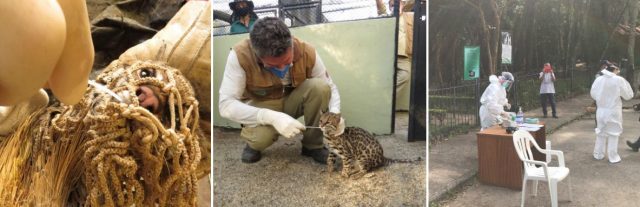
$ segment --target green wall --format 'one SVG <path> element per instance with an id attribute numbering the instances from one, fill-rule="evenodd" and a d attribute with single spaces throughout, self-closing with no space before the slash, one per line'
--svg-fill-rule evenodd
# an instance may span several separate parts
<path id="1" fill-rule="evenodd" d="M 383 18 L 366 20 L 321 24 L 295 28 L 290 28 L 293 35 L 314 46 L 317 50 L 334 82 L 338 87 L 341 98 L 341 111 L 346 121 L 347 126 L 358 126 L 377 134 L 391 134 L 392 106 L 393 74 L 395 22 L 395 18 Z M 213 102 L 214 126 L 239 127 L 239 124 L 220 117 L 218 109 L 218 91 L 226 63 L 227 57 L 231 47 L 244 38 L 248 38 L 248 34 L 217 36 L 213 38 L 213 75 L 214 79 Z"/>

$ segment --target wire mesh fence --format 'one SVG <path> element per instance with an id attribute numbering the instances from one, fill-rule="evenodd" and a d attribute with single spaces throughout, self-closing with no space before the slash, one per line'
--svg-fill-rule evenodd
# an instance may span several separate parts
<path id="1" fill-rule="evenodd" d="M 477 101 L 482 92 L 480 89 L 483 84 L 486 88 L 486 83 L 478 81 L 473 83 L 450 87 L 437 89 L 433 89 L 429 90 L 428 112 L 429 114 L 429 139 L 435 138 L 444 137 L 454 134 L 464 132 L 473 127 L 478 125 L 478 117 L 479 101 Z"/>
<path id="2" fill-rule="evenodd" d="M 324 23 L 367 19 L 372 18 L 387 17 L 392 13 L 389 9 L 388 0 L 263 0 L 259 1 L 253 1 L 254 7 L 254 11 L 259 18 L 268 17 L 280 17 L 289 27 L 294 27 Z M 214 36 L 230 34 L 231 17 L 233 13 L 228 4 L 234 0 L 212 0 L 214 15 L 213 32 Z"/>
<path id="3" fill-rule="evenodd" d="M 480 105 L 479 99 L 486 88 L 489 84 L 488 78 L 475 81 L 463 81 L 460 85 L 442 88 L 430 89 L 428 93 L 429 98 L 429 139 L 436 139 L 467 132 L 473 128 L 479 127 L 479 117 L 478 113 Z M 595 78 L 597 72 L 597 68 L 587 69 L 575 69 L 555 71 L 556 79 L 554 83 L 556 101 L 562 101 L 583 94 L 589 93 L 591 84 Z M 531 73 L 527 74 L 514 74 L 516 80 L 507 95 L 512 108 L 505 110 L 516 112 L 519 106 L 525 111 L 536 109 L 541 107 L 540 96 L 540 86 L 539 73 Z M 538 112 L 542 117 L 542 111 Z"/>

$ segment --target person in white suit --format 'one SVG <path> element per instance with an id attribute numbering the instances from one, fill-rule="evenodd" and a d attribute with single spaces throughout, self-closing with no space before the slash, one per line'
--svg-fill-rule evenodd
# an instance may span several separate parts
<path id="1" fill-rule="evenodd" d="M 597 107 L 596 114 L 596 130 L 595 128 L 596 138 L 593 155 L 595 159 L 600 160 L 604 159 L 605 155 L 605 144 L 607 141 L 607 155 L 610 163 L 619 163 L 621 159 L 617 152 L 618 142 L 618 138 L 623 131 L 622 124 L 622 103 L 621 98 L 629 101 L 633 96 L 633 92 L 629 82 L 619 75 L 620 69 L 614 65 L 610 65 L 601 71 L 602 75 L 595 79 L 590 92 L 591 96 L 596 102 Z"/>
<path id="2" fill-rule="evenodd" d="M 489 78 L 490 83 L 485 90 L 480 99 L 481 104 L 482 104 L 479 110 L 479 114 L 481 121 L 481 130 L 488 128 L 498 123 L 497 119 L 501 116 L 508 116 L 508 114 L 504 111 L 504 107 L 510 108 L 506 94 L 506 92 L 510 87 L 514 80 L 514 76 L 508 72 L 504 72 L 499 77 L 492 74 Z"/>

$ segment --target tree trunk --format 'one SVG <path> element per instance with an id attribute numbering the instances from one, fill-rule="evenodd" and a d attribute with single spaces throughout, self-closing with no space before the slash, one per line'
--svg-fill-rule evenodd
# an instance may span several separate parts
<path id="1" fill-rule="evenodd" d="M 576 34 L 580 37 L 576 39 L 578 40 L 576 48 L 575 46 L 576 53 L 579 53 L 578 56 L 581 57 L 582 61 L 587 62 L 591 61 L 588 54 L 586 47 L 589 36 L 588 34 L 589 30 L 588 18 L 590 14 L 589 11 L 589 7 L 590 3 L 589 0 L 585 1 L 587 2 L 582 2 L 581 7 L 582 8 L 578 10 L 581 12 L 580 19 L 580 28 Z"/>
<path id="2" fill-rule="evenodd" d="M 467 4 L 473 7 L 478 11 L 479 21 L 481 29 L 481 64 L 485 68 L 480 70 L 482 70 L 481 74 L 486 74 L 488 75 L 496 73 L 495 59 L 497 51 L 497 44 L 499 44 L 499 37 L 497 38 L 491 35 L 493 29 L 495 31 L 500 31 L 499 24 L 499 16 L 497 13 L 496 3 L 495 0 L 482 0 L 479 2 L 473 3 L 469 0 L 464 0 Z M 488 23 L 485 13 L 490 14 Z M 489 9 L 486 13 L 483 8 Z M 484 8 L 482 5 L 486 5 Z M 484 4 L 481 2 L 485 2 Z"/>
<path id="3" fill-rule="evenodd" d="M 575 65 L 575 54 L 573 49 L 570 49 L 575 45 L 575 41 L 574 36 L 573 34 L 576 26 L 575 9 L 576 4 L 576 0 L 573 0 L 567 4 L 568 10 L 569 8 L 568 20 L 568 24 L 569 24 L 567 32 L 567 40 L 565 58 L 565 68 L 566 74 L 568 74 L 570 68 L 571 70 Z"/>
<path id="4" fill-rule="evenodd" d="M 530 58 L 533 50 L 534 45 L 532 45 L 533 34 L 532 34 L 534 25 L 535 7 L 536 0 L 526 0 L 524 6 L 524 11 L 517 22 L 512 41 L 513 62 L 514 70 L 512 71 L 516 72 L 520 70 L 526 70 L 528 67 Z"/>
<path id="5" fill-rule="evenodd" d="M 488 12 L 489 17 L 488 18 L 489 21 L 487 22 L 491 27 L 489 31 L 490 35 L 490 50 L 492 59 L 490 59 L 492 63 L 494 69 L 492 74 L 496 72 L 499 68 L 501 64 L 501 54 L 499 53 L 499 49 L 501 45 L 501 28 L 500 13 L 497 7 L 497 4 L 495 0 L 489 1 L 481 1 L 486 3 L 485 7 Z"/>
<path id="6" fill-rule="evenodd" d="M 630 32 L 628 36 L 627 54 L 628 56 L 628 72 L 629 76 L 627 80 L 629 80 L 631 85 L 634 90 L 637 88 L 638 82 L 635 78 L 635 69 L 634 65 L 635 61 L 634 55 L 635 45 L 635 40 L 636 34 L 635 30 L 637 21 L 638 11 L 638 1 L 630 3 L 629 12 L 630 10 L 630 16 L 629 20 L 630 24 Z"/>

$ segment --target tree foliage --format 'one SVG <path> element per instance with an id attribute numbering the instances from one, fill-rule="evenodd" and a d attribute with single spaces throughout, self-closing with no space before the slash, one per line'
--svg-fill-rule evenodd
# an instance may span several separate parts
<path id="1" fill-rule="evenodd" d="M 474 45 L 481 46 L 481 78 L 486 79 L 489 75 L 508 70 L 517 74 L 530 74 L 539 72 L 545 62 L 550 62 L 560 74 L 575 66 L 577 60 L 585 61 L 590 68 L 597 68 L 600 59 L 607 59 L 620 63 L 624 57 L 635 61 L 640 58 L 627 58 L 636 50 L 635 41 L 614 31 L 617 26 L 628 22 L 633 25 L 636 21 L 629 21 L 630 17 L 638 18 L 630 8 L 636 9 L 638 0 L 460 0 L 431 0 L 429 7 L 429 86 L 435 88 L 462 83 L 463 55 L 464 46 Z M 501 32 L 510 32 L 512 39 L 512 65 L 500 65 L 500 56 Z"/>

